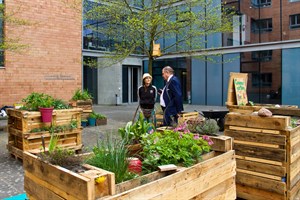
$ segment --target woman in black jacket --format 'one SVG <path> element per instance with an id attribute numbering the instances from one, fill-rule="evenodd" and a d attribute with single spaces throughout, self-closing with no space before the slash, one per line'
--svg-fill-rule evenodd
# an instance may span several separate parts
<path id="1" fill-rule="evenodd" d="M 152 116 L 153 114 L 154 116 L 154 106 L 156 101 L 157 95 L 157 88 L 153 85 L 152 84 L 152 77 L 149 73 L 145 73 L 143 76 L 143 83 L 138 89 L 138 95 L 139 105 L 145 118 L 148 122 Z"/>

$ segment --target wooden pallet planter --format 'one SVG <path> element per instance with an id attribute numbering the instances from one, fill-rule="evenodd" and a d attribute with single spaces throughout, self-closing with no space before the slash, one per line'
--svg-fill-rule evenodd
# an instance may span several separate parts
<path id="1" fill-rule="evenodd" d="M 93 108 L 93 104 L 92 100 L 79 100 L 75 101 L 71 100 L 70 103 L 70 105 L 74 108 L 81 108 L 83 111 L 81 115 L 81 118 L 84 119 L 88 119 L 88 118 L 90 114 L 91 112 L 92 114 Z"/>
<path id="2" fill-rule="evenodd" d="M 40 112 L 32 112 L 13 109 L 9 109 L 8 112 L 8 141 L 7 148 L 10 153 L 15 156 L 22 159 L 23 155 L 23 152 L 28 151 L 32 153 L 36 153 L 40 152 L 42 145 L 42 137 L 44 138 L 46 149 L 48 146 L 51 135 L 48 131 L 37 132 L 31 133 L 31 130 L 44 127 L 49 125 L 41 122 L 41 117 Z M 76 150 L 80 150 L 82 147 L 82 140 L 81 115 L 82 109 L 78 108 L 74 109 L 53 110 L 52 125 L 57 126 L 69 125 L 73 119 L 75 120 L 78 128 L 62 131 L 64 132 L 54 133 L 59 136 L 58 143 L 59 147 L 68 148 Z"/>
<path id="3" fill-rule="evenodd" d="M 33 155 L 28 152 L 24 153 L 24 172 L 25 170 L 24 186 L 26 193 L 31 200 L 38 199 L 85 199 L 90 200 L 99 198 L 104 199 L 194 199 L 236 199 L 236 189 L 235 184 L 236 164 L 233 149 L 226 152 L 219 152 L 213 151 L 203 156 L 203 161 L 188 168 L 180 168 L 176 171 L 168 172 L 161 172 L 157 171 L 150 174 L 144 175 L 138 178 L 118 184 L 114 184 L 114 174 L 105 171 L 99 175 L 88 176 L 82 177 L 82 174 L 76 174 L 58 166 L 47 164 L 43 162 Z M 105 182 L 100 188 L 95 182 L 95 178 L 101 176 L 105 176 Z M 95 170 L 102 170 L 95 167 Z M 228 137 L 231 142 L 232 139 Z"/>
<path id="4" fill-rule="evenodd" d="M 237 196 L 244 199 L 273 199 L 300 199 L 300 127 L 293 128 L 289 127 L 291 118 L 288 116 L 283 116 L 261 117 L 252 115 L 236 113 L 228 113 L 225 119 L 225 128 L 224 135 L 234 138 L 234 149 L 236 153 L 237 167 L 237 175 L 236 179 L 237 189 Z"/>

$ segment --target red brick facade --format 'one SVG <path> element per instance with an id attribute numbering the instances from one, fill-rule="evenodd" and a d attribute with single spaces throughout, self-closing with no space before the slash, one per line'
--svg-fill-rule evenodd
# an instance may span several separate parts
<path id="1" fill-rule="evenodd" d="M 50 0 L 46 1 L 42 0 L 33 1 L 29 0 L 5 0 L 6 9 L 6 13 L 16 12 L 15 17 L 24 19 L 32 25 L 26 26 L 18 26 L 15 24 L 6 23 L 4 29 L 6 37 L 15 39 L 19 38 L 21 44 L 28 45 L 25 49 L 19 52 L 11 51 L 5 51 L 5 55 L 4 68 L 0 68 L 0 106 L 5 105 L 11 105 L 21 100 L 32 92 L 41 92 L 49 94 L 57 98 L 68 100 L 72 97 L 73 93 L 76 89 L 81 88 L 82 82 L 82 69 L 81 65 L 82 52 L 81 44 L 82 16 L 79 12 L 67 7 L 62 0 Z"/>

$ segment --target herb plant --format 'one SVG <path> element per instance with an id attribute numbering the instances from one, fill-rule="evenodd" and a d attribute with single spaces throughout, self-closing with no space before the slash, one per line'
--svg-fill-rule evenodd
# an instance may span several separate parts
<path id="1" fill-rule="evenodd" d="M 206 152 L 209 152 L 211 148 L 207 140 L 201 138 L 197 135 L 190 133 L 184 133 L 170 130 L 166 130 L 163 132 L 155 132 L 151 134 L 147 134 L 143 135 L 141 142 L 144 151 L 140 154 L 144 157 L 143 164 L 143 169 L 148 172 L 157 170 L 157 166 L 168 164 L 179 164 L 185 166 L 190 166 L 201 160 L 201 155 Z"/>
<path id="2" fill-rule="evenodd" d="M 213 135 L 217 135 L 217 133 L 219 130 L 220 129 L 218 125 L 216 120 L 212 119 L 206 119 L 203 124 L 200 124 L 202 125 L 196 127 L 197 132 L 201 134 Z"/>
<path id="3" fill-rule="evenodd" d="M 89 164 L 112 172 L 115 173 L 115 177 L 116 183 L 118 183 L 131 179 L 137 175 L 134 174 L 129 172 L 128 169 L 129 162 L 127 158 L 128 158 L 128 152 L 124 142 L 122 141 L 117 141 L 110 136 L 107 136 L 105 140 L 99 141 L 98 139 L 97 144 L 93 149 L 94 156 L 87 160 L 88 165 Z"/>

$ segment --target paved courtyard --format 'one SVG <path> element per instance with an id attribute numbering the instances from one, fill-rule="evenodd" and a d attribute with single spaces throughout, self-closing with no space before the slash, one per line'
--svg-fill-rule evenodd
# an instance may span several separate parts
<path id="1" fill-rule="evenodd" d="M 92 127 L 88 127 L 83 129 L 82 139 L 84 147 L 89 148 L 96 144 L 97 139 L 102 137 L 105 133 L 112 134 L 117 134 L 118 128 L 124 126 L 127 122 L 132 120 L 138 104 L 129 104 L 131 105 L 107 106 L 94 105 L 93 108 L 95 112 L 105 114 L 108 118 L 108 124 L 103 126 Z M 7 133 L 0 129 L 0 199 L 13 196 L 20 194 L 25 193 L 24 188 L 24 183 L 22 161 L 14 158 L 7 152 L 6 146 L 8 138 Z M 206 106 L 188 105 L 184 105 L 185 111 L 196 111 L 219 110 L 227 110 L 226 107 Z M 0 120 L 0 127 L 6 124 L 8 122 L 5 120 Z"/>

